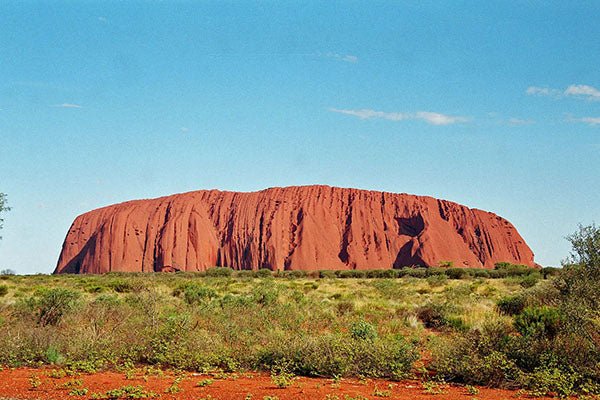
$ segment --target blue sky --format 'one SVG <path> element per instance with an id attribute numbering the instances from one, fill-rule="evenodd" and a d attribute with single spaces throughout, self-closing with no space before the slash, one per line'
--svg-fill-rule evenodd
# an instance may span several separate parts
<path id="1" fill-rule="evenodd" d="M 513 222 L 543 265 L 558 265 L 570 250 L 564 236 L 574 231 L 579 223 L 600 222 L 600 31 L 598 2 L 474 1 L 216 2 L 0 1 L 0 192 L 6 192 L 13 210 L 7 214 L 0 244 L 0 267 L 23 273 L 52 272 L 70 223 L 80 213 L 115 202 L 207 188 L 248 191 L 275 186 L 318 184 L 430 195 L 498 213 Z"/>

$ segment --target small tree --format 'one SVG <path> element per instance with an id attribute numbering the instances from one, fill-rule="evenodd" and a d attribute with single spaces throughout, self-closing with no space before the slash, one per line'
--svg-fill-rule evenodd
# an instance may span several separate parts
<path id="1" fill-rule="evenodd" d="M 3 227 L 3 224 L 4 220 L 2 217 L 2 213 L 11 209 L 7 205 L 6 194 L 2 193 L 0 193 L 0 231 Z M 0 239 L 2 238 L 0 235 Z"/>
<path id="2" fill-rule="evenodd" d="M 570 257 L 566 262 L 569 264 L 574 264 L 583 265 L 589 268 L 595 268 L 596 270 L 600 270 L 600 227 L 598 227 L 594 224 L 586 226 L 579 225 L 578 231 L 566 237 L 572 243 L 572 251 Z"/>
<path id="3" fill-rule="evenodd" d="M 563 270 L 554 282 L 561 295 L 561 307 L 565 316 L 568 320 L 567 328 L 583 337 L 590 339 L 597 344 L 600 344 L 600 228 L 593 224 L 589 226 L 579 226 L 579 230 L 566 238 L 572 243 L 572 251 L 570 257 L 563 264 Z"/>

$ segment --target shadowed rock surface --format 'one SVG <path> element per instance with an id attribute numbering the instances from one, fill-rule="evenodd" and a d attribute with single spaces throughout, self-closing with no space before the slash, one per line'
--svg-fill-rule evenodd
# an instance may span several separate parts
<path id="1" fill-rule="evenodd" d="M 204 190 L 147 200 L 131 201 L 94 210 L 77 217 L 66 236 L 55 273 L 102 273 L 112 271 L 145 272 L 182 270 L 201 271 L 214 266 L 227 266 L 235 269 L 310 270 L 339 269 L 383 269 L 414 265 L 436 266 L 441 262 L 452 261 L 456 267 L 478 267 L 493 268 L 496 262 L 508 262 L 535 266 L 533 253 L 514 227 L 506 220 L 492 213 L 429 197 L 323 186 L 303 186 L 269 189 L 250 193 Z"/>

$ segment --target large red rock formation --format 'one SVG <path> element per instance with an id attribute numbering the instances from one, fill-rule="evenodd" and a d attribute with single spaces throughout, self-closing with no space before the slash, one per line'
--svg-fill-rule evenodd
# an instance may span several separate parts
<path id="1" fill-rule="evenodd" d="M 383 269 L 414 265 L 436 266 L 441 262 L 452 261 L 455 266 L 492 268 L 496 262 L 504 261 L 534 266 L 533 253 L 513 226 L 506 220 L 492 213 L 470 208 L 451 202 L 428 197 L 322 186 L 275 188 L 249 193 L 218 191 L 198 191 L 154 199 L 125 202 L 92 211 L 77 217 L 67 234 L 55 273 L 101 273 L 111 271 L 148 272 L 170 270 L 201 271 L 213 266 L 227 266 L 237 269 L 269 268 L 274 270 Z"/>

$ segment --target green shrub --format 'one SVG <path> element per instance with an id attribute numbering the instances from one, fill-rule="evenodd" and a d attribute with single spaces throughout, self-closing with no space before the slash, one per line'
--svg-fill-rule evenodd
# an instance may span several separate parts
<path id="1" fill-rule="evenodd" d="M 365 271 L 366 273 L 366 277 L 369 278 L 396 278 L 397 276 L 396 270 L 392 269 L 388 269 L 384 270 L 369 270 Z"/>
<path id="2" fill-rule="evenodd" d="M 160 396 L 155 393 L 150 391 L 146 391 L 142 386 L 124 386 L 117 389 L 112 389 L 107 391 L 103 393 L 92 393 L 92 399 L 105 399 L 109 400 L 116 399 L 137 399 L 152 398 Z"/>
<path id="3" fill-rule="evenodd" d="M 467 324 L 461 317 L 449 316 L 447 317 L 446 318 L 445 325 L 455 330 L 465 332 L 469 330 L 469 326 Z"/>
<path id="4" fill-rule="evenodd" d="M 560 274 L 561 270 L 561 269 L 553 267 L 545 267 L 541 269 L 541 274 L 543 278 L 543 279 L 547 279 L 550 277 L 558 276 Z"/>
<path id="5" fill-rule="evenodd" d="M 397 269 L 387 269 L 381 272 L 381 278 L 387 278 L 389 279 L 394 278 L 398 278 L 400 275 Z"/>
<path id="6" fill-rule="evenodd" d="M 527 275 L 524 275 L 520 280 L 520 285 L 525 288 L 530 288 L 536 285 L 537 283 L 540 279 L 540 274 L 536 272 L 537 273 L 531 273 Z"/>
<path id="7" fill-rule="evenodd" d="M 407 276 L 409 272 L 408 269 L 409 268 L 403 268 L 399 269 L 395 269 L 397 278 L 401 278 Z"/>
<path id="8" fill-rule="evenodd" d="M 376 327 L 369 323 L 363 320 L 361 320 L 352 324 L 350 328 L 350 333 L 352 337 L 357 340 L 364 340 L 370 342 L 374 342 L 378 336 Z"/>
<path id="9" fill-rule="evenodd" d="M 115 280 L 108 282 L 107 286 L 116 292 L 121 293 L 125 293 L 132 292 L 133 290 L 133 285 L 128 281 L 121 279 L 115 279 Z"/>
<path id="10" fill-rule="evenodd" d="M 349 375 L 356 376 L 365 376 L 377 378 L 385 378 L 395 380 L 402 380 L 410 377 L 411 372 L 414 362 L 419 358 L 419 354 L 414 345 L 407 342 L 404 338 L 398 336 L 379 339 L 373 342 L 363 341 L 354 341 L 352 348 L 352 354 L 350 371 Z"/>
<path id="11" fill-rule="evenodd" d="M 273 342 L 259 354 L 258 364 L 260 368 L 283 370 L 299 375 L 330 377 L 355 376 L 378 377 L 393 379 L 404 379 L 409 375 L 414 362 L 418 359 L 418 352 L 414 346 L 401 337 L 378 338 L 372 341 L 353 338 L 342 334 L 327 334 L 306 336 L 285 342 Z"/>
<path id="12" fill-rule="evenodd" d="M 563 397 L 576 392 L 591 393 L 600 392 L 600 385 L 594 384 L 598 379 L 597 352 L 589 347 L 581 347 L 579 338 L 564 335 L 556 326 L 556 311 L 549 308 L 526 308 L 516 319 L 515 324 L 523 336 L 515 335 L 511 327 L 500 320 L 485 324 L 481 330 L 477 329 L 461 334 L 438 338 L 433 348 L 433 360 L 431 366 L 441 378 L 471 384 L 522 387 L 530 389 L 532 394 L 539 395 L 555 393 Z"/>
<path id="13" fill-rule="evenodd" d="M 416 315 L 426 328 L 437 329 L 448 328 L 461 331 L 467 331 L 468 327 L 464 320 L 460 317 L 450 315 L 451 308 L 448 304 L 434 303 L 428 303 L 416 309 Z"/>
<path id="14" fill-rule="evenodd" d="M 560 298 L 560 293 L 554 285 L 554 280 L 547 280 L 541 281 L 536 285 L 521 292 L 524 302 L 526 306 L 557 306 L 561 303 Z"/>
<path id="15" fill-rule="evenodd" d="M 426 275 L 427 277 L 436 276 L 445 276 L 446 268 L 434 267 L 430 267 L 426 269 Z"/>
<path id="16" fill-rule="evenodd" d="M 233 273 L 233 269 L 232 269 L 228 267 L 213 267 L 206 270 L 206 276 L 213 277 L 231 277 Z"/>
<path id="17" fill-rule="evenodd" d="M 425 278 L 427 274 L 427 270 L 424 268 L 407 268 L 406 271 L 407 272 L 406 276 L 408 276 L 416 278 Z"/>
<path id="18" fill-rule="evenodd" d="M 250 270 L 237 270 L 239 271 L 235 271 L 233 274 L 236 278 L 240 278 L 245 279 L 252 278 L 256 275 L 254 275 L 254 271 Z"/>
<path id="19" fill-rule="evenodd" d="M 8 286 L 6 285 L 0 285 L 0 297 L 1 297 L 5 296 L 8 292 Z"/>
<path id="20" fill-rule="evenodd" d="M 363 270 L 343 270 L 339 271 L 336 271 L 336 276 L 340 278 L 366 278 L 367 274 L 367 272 Z"/>
<path id="21" fill-rule="evenodd" d="M 530 393 L 537 397 L 556 394 L 561 398 L 567 398 L 572 395 L 576 394 L 578 382 L 582 377 L 571 368 L 562 369 L 555 366 L 539 366 L 534 372 L 523 377 L 522 384 L 529 389 Z"/>
<path id="22" fill-rule="evenodd" d="M 427 281 L 430 286 L 433 287 L 443 286 L 447 281 L 447 277 L 444 273 L 444 275 L 432 275 L 427 278 Z"/>
<path id="23" fill-rule="evenodd" d="M 520 313 L 524 310 L 525 306 L 525 300 L 524 296 L 520 295 L 515 295 L 511 296 L 507 296 L 500 299 L 497 303 L 497 308 L 500 313 L 506 315 L 516 315 Z"/>
<path id="24" fill-rule="evenodd" d="M 307 272 L 302 270 L 288 270 L 286 271 L 278 271 L 277 274 L 278 277 L 293 279 L 305 278 L 307 276 Z"/>
<path id="25" fill-rule="evenodd" d="M 51 364 L 59 364 L 63 359 L 63 357 L 58 349 L 54 346 L 49 346 L 46 351 L 45 354 L 45 361 L 46 361 Z"/>
<path id="26" fill-rule="evenodd" d="M 490 278 L 490 270 L 485 269 L 481 268 L 475 268 L 470 270 L 471 274 L 471 275 L 476 278 Z"/>
<path id="27" fill-rule="evenodd" d="M 504 276 L 521 276 L 528 275 L 533 272 L 537 272 L 536 270 L 528 266 L 524 265 L 513 264 L 506 262 L 500 262 L 495 264 L 495 270 L 503 271 L 507 274 Z"/>
<path id="28" fill-rule="evenodd" d="M 336 278 L 336 275 L 334 271 L 326 270 L 322 270 L 320 271 L 319 272 L 319 277 L 322 278 L 327 278 L 331 279 L 332 278 Z"/>
<path id="29" fill-rule="evenodd" d="M 547 337 L 552 338 L 558 333 L 560 326 L 561 318 L 559 310 L 555 308 L 544 306 L 540 307 L 528 307 L 524 309 L 522 313 L 516 316 L 515 321 L 515 329 L 524 336 L 528 336 Z"/>
<path id="30" fill-rule="evenodd" d="M 201 387 L 205 387 L 209 386 L 214 383 L 214 380 L 212 379 L 204 379 L 197 382 L 198 383 L 194 386 Z"/>
<path id="31" fill-rule="evenodd" d="M 271 270 L 266 268 L 261 268 L 255 272 L 255 276 L 259 278 L 272 277 L 273 274 Z"/>
<path id="32" fill-rule="evenodd" d="M 252 301 L 256 304 L 263 306 L 269 306 L 277 302 L 279 294 L 278 287 L 273 283 L 268 281 L 264 281 L 257 285 L 252 289 L 251 296 Z"/>
<path id="33" fill-rule="evenodd" d="M 209 301 L 218 296 L 215 290 L 201 285 L 195 284 L 187 284 L 183 290 L 185 302 L 191 305 L 200 304 L 207 300 Z"/>
<path id="34" fill-rule="evenodd" d="M 463 268 L 450 268 L 446 270 L 446 274 L 448 278 L 453 279 L 464 279 L 468 277 L 469 275 L 467 271 Z"/>
<path id="35" fill-rule="evenodd" d="M 495 270 L 490 270 L 489 269 L 488 274 L 491 279 L 499 279 L 504 278 L 508 276 L 508 272 L 506 270 L 502 270 L 494 269 Z"/>
<path id="36" fill-rule="evenodd" d="M 89 390 L 86 388 L 74 388 L 69 391 L 69 395 L 72 396 L 85 396 L 88 394 Z"/>
<path id="37" fill-rule="evenodd" d="M 85 291 L 89 293 L 102 293 L 105 289 L 105 287 L 98 285 L 88 285 L 90 286 L 86 286 Z"/>
<path id="38" fill-rule="evenodd" d="M 30 298 L 29 303 L 34 310 L 37 316 L 37 323 L 42 326 L 53 325 L 57 325 L 65 315 L 77 306 L 80 298 L 80 293 L 72 290 L 60 288 L 42 289 L 32 298 Z"/>
<path id="39" fill-rule="evenodd" d="M 292 385 L 296 377 L 293 373 L 291 373 L 284 371 L 280 371 L 276 373 L 272 371 L 271 377 L 271 381 L 279 388 L 286 388 Z"/>
<path id="40" fill-rule="evenodd" d="M 438 378 L 453 381 L 474 385 L 485 385 L 496 386 L 516 383 L 520 377 L 521 373 L 516 363 L 507 356 L 503 351 L 509 341 L 512 330 L 511 326 L 499 321 L 486 322 L 481 329 L 474 329 L 464 333 L 456 333 L 450 336 L 442 337 L 435 341 L 432 349 L 433 357 L 431 368 L 436 371 Z"/>
<path id="41" fill-rule="evenodd" d="M 352 345 L 351 341 L 338 334 L 327 334 L 325 335 L 310 335 L 298 337 L 287 341 L 272 341 L 258 354 L 258 367 L 263 369 L 284 368 L 288 371 L 299 375 L 312 376 L 347 376 L 352 366 Z"/>
<path id="42" fill-rule="evenodd" d="M 239 295 L 235 295 L 228 293 L 221 297 L 219 301 L 221 308 L 245 308 L 253 304 L 253 299 L 249 296 Z"/>

